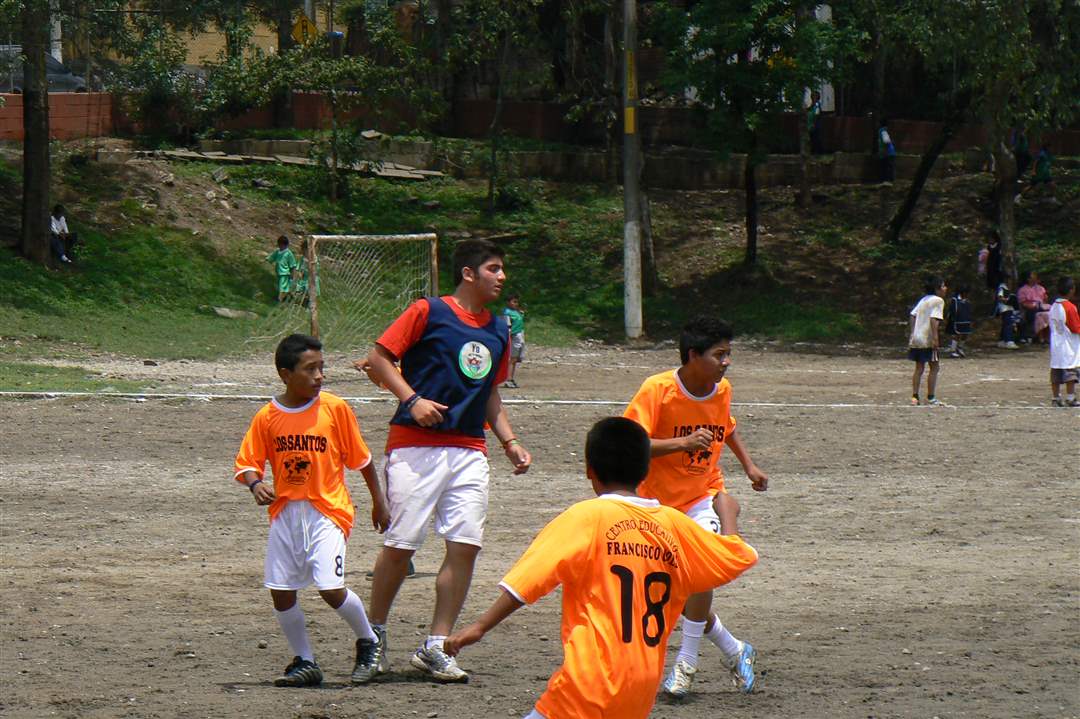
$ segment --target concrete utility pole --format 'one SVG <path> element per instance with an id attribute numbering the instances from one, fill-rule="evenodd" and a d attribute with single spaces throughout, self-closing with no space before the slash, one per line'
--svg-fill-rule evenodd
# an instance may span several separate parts
<path id="1" fill-rule="evenodd" d="M 624 52 L 623 97 L 624 133 L 623 150 L 624 232 L 624 322 L 627 339 L 634 339 L 641 336 L 643 327 L 642 314 L 641 206 L 639 186 L 641 163 L 641 146 L 637 123 L 638 91 L 636 69 L 637 29 L 637 0 L 624 0 Z"/>

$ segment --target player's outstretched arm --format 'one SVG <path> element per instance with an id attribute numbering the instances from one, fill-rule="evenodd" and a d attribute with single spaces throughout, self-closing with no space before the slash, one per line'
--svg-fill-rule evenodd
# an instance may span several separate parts
<path id="1" fill-rule="evenodd" d="M 527 472 L 531 463 L 531 455 L 520 441 L 514 434 L 497 389 L 493 389 L 487 403 L 486 410 L 486 419 L 491 426 L 493 432 L 502 446 L 507 457 L 514 466 L 514 474 L 518 475 Z"/>
<path id="2" fill-rule="evenodd" d="M 752 460 L 739 435 L 737 426 L 727 437 L 725 441 L 742 465 L 747 476 L 750 480 L 755 491 L 766 491 L 768 487 L 768 475 L 761 470 Z"/>
<path id="3" fill-rule="evenodd" d="M 474 623 L 454 633 L 444 641 L 444 650 L 451 656 L 456 656 L 463 647 L 477 643 L 491 630 L 524 604 L 504 589 L 501 589 L 501 594 L 486 612 Z"/>

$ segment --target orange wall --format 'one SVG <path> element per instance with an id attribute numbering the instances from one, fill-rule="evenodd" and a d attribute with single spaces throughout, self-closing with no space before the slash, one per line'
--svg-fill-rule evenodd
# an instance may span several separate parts
<path id="1" fill-rule="evenodd" d="M 49 93 L 50 138 L 63 140 L 110 135 L 113 131 L 112 108 L 112 95 L 105 93 Z M 23 111 L 22 94 L 3 94 L 4 106 L 0 108 L 0 141 L 23 141 Z"/>

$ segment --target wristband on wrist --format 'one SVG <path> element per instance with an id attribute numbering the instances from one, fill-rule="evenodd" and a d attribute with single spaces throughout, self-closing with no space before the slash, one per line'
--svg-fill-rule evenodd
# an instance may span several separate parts
<path id="1" fill-rule="evenodd" d="M 419 394 L 414 392 L 409 398 L 402 403 L 403 409 L 408 412 L 421 398 Z"/>
<path id="2" fill-rule="evenodd" d="M 249 490 L 253 493 L 255 486 L 263 482 L 263 478 L 262 480 L 261 478 L 256 480 L 248 485 L 247 485 Z"/>
<path id="3" fill-rule="evenodd" d="M 516 437 L 512 437 L 502 442 L 504 450 L 508 448 L 512 445 L 516 444 L 520 445 L 522 443 Z"/>

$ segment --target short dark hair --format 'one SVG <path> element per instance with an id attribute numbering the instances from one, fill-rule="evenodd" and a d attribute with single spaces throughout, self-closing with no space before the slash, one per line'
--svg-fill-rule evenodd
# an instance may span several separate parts
<path id="1" fill-rule="evenodd" d="M 595 423 L 587 434 L 585 450 L 586 463 L 599 483 L 606 486 L 618 486 L 634 491 L 648 473 L 650 458 L 650 438 L 644 429 L 634 421 L 623 417 L 607 417 Z"/>
<path id="2" fill-rule="evenodd" d="M 280 247 L 281 243 L 287 246 L 291 243 L 287 235 L 282 235 L 277 238 L 277 243 Z"/>
<path id="3" fill-rule="evenodd" d="M 495 257 L 503 260 L 505 254 L 504 250 L 492 242 L 484 239 L 475 239 L 471 240 L 465 240 L 457 244 L 453 252 L 452 265 L 455 286 L 460 285 L 463 280 L 463 269 L 467 267 L 475 271 L 489 259 Z"/>
<path id="4" fill-rule="evenodd" d="M 679 341 L 680 357 L 682 364 L 689 362 L 689 354 L 692 349 L 701 355 L 711 347 L 725 340 L 730 341 L 733 337 L 733 327 L 724 320 L 708 316 L 700 316 L 691 320 L 684 325 L 681 332 Z"/>
<path id="5" fill-rule="evenodd" d="M 64 207 L 60 204 L 56 204 L 53 209 L 53 215 L 62 215 L 65 211 Z"/>
<path id="6" fill-rule="evenodd" d="M 925 278 L 924 285 L 924 290 L 926 294 L 934 294 L 942 286 L 944 282 L 942 278 L 937 276 L 929 276 Z"/>
<path id="7" fill-rule="evenodd" d="M 969 286 L 965 283 L 959 283 L 955 289 L 955 294 L 965 296 L 969 293 Z"/>
<path id="8" fill-rule="evenodd" d="M 322 343 L 314 337 L 297 333 L 288 336 L 281 340 L 275 351 L 275 365 L 277 369 L 294 370 L 304 352 L 310 350 L 322 351 Z"/>
<path id="9" fill-rule="evenodd" d="M 516 292 L 512 292 L 506 295 L 506 301 L 509 302 L 513 300 L 520 300 L 520 294 Z"/>
<path id="10" fill-rule="evenodd" d="M 1066 296 L 1075 288 L 1075 280 L 1070 276 L 1064 276 L 1059 279 L 1057 286 L 1057 291 L 1060 296 Z"/>

